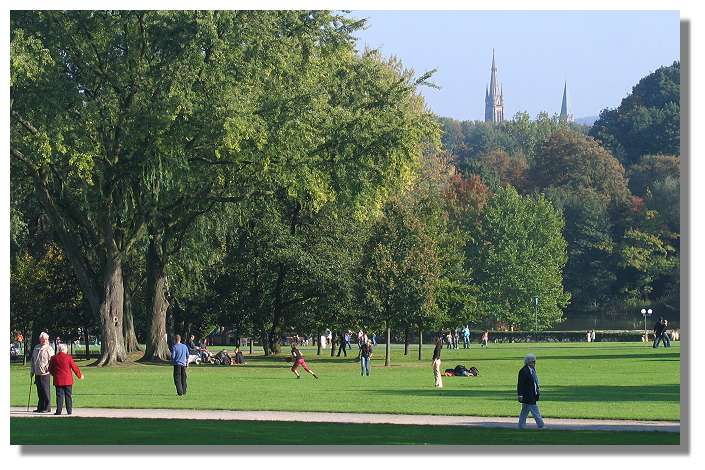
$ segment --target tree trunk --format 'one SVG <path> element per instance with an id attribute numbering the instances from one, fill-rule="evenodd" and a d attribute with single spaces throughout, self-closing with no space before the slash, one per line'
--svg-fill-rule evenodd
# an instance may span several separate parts
<path id="1" fill-rule="evenodd" d="M 271 351 L 269 345 L 269 340 L 268 335 L 266 330 L 263 326 L 260 331 L 261 339 L 262 344 L 264 353 L 265 356 L 269 356 Z"/>
<path id="2" fill-rule="evenodd" d="M 90 357 L 89 337 L 89 336 L 87 327 L 84 327 L 84 336 L 85 350 L 85 354 L 87 361 Z"/>
<path id="3" fill-rule="evenodd" d="M 391 356 L 390 358 L 391 349 L 390 351 L 391 345 L 391 330 L 389 325 L 389 321 L 385 322 L 386 334 L 385 360 L 385 367 L 387 367 L 391 366 Z"/>
<path id="4" fill-rule="evenodd" d="M 404 355 L 406 356 L 408 355 L 409 345 L 409 330 L 407 327 L 405 330 L 405 342 Z"/>
<path id="5" fill-rule="evenodd" d="M 146 344 L 146 351 L 141 361 L 167 361 L 171 358 L 167 338 L 167 312 L 169 305 L 167 298 L 167 290 L 166 261 L 161 244 L 158 238 L 154 237 L 150 240 L 146 260 L 147 278 L 147 293 L 146 297 L 147 311 L 151 312 L 150 319 L 150 326 Z"/>
<path id="6" fill-rule="evenodd" d="M 138 342 L 135 331 L 132 310 L 132 299 L 130 291 L 128 287 L 126 287 L 124 293 L 124 329 L 123 333 L 125 338 L 125 348 L 127 353 L 131 353 L 143 350 Z M 126 282 L 124 286 L 128 286 Z"/>
<path id="7" fill-rule="evenodd" d="M 103 272 L 103 293 L 99 310 L 102 336 L 101 349 L 102 354 L 96 366 L 107 366 L 128 360 L 123 334 L 123 307 L 124 297 L 121 258 L 112 239 L 109 245 L 108 253 Z"/>
<path id="8" fill-rule="evenodd" d="M 331 357 L 334 357 L 335 355 L 335 339 L 336 335 L 333 333 L 331 336 Z"/>
<path id="9" fill-rule="evenodd" d="M 283 286 L 286 274 L 286 269 L 283 263 L 279 263 L 278 275 L 274 290 L 274 297 L 272 321 L 272 325 L 270 333 L 270 340 L 271 350 L 273 354 L 277 354 L 281 352 L 281 339 L 284 329 L 284 314 L 282 304 Z"/>
<path id="10" fill-rule="evenodd" d="M 421 361 L 422 359 L 422 345 L 423 341 L 422 336 L 422 329 L 420 326 L 418 329 L 418 360 Z"/>
<path id="11" fill-rule="evenodd" d="M 317 338 L 315 339 L 317 344 L 317 355 L 320 356 L 321 352 L 321 342 L 320 340 L 321 334 L 319 333 Z"/>

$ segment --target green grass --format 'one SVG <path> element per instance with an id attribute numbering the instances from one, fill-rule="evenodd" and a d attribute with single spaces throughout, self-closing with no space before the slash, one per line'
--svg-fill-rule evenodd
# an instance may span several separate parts
<path id="1" fill-rule="evenodd" d="M 112 444 L 187 445 L 285 445 L 289 444 L 320 445 L 418 445 L 422 444 L 443 445 L 574 445 L 578 443 L 582 445 L 677 445 L 681 442 L 679 433 L 647 432 L 623 432 L 543 430 L 490 429 L 446 426 L 429 426 L 311 423 L 197 420 L 76 418 L 64 419 L 38 418 L 10 418 L 11 444 L 16 445 L 76 444 L 87 445 Z M 40 436 L 37 429 L 44 430 Z"/>
<path id="2" fill-rule="evenodd" d="M 431 346 L 424 347 L 424 360 L 418 363 L 414 347 L 407 358 L 403 356 L 403 346 L 394 346 L 391 368 L 383 367 L 384 347 L 379 345 L 372 360 L 372 376 L 361 378 L 355 349 L 345 358 L 330 357 L 329 351 L 317 357 L 314 348 L 304 349 L 307 361 L 321 377 L 318 381 L 306 373 L 297 381 L 283 358 L 265 358 L 260 355 L 248 358 L 249 364 L 241 367 L 197 366 L 189 368 L 189 394 L 181 400 L 176 397 L 170 366 L 137 364 L 106 368 L 87 367 L 87 362 L 78 361 L 88 378 L 74 385 L 74 407 L 227 409 L 246 410 L 324 411 L 495 416 L 517 416 L 518 410 L 515 394 L 517 372 L 527 352 L 535 352 L 538 358 L 537 366 L 542 388 L 541 411 L 545 417 L 670 420 L 680 420 L 680 345 L 675 341 L 670 349 L 654 349 L 641 343 L 566 343 L 498 344 L 484 350 L 474 343 L 471 349 L 442 350 L 442 368 L 450 368 L 458 364 L 478 367 L 480 377 L 444 377 L 444 389 L 434 389 L 430 358 Z M 27 406 L 28 369 L 16 364 L 11 367 L 11 405 Z M 36 404 L 36 396 L 32 392 L 32 405 Z"/>

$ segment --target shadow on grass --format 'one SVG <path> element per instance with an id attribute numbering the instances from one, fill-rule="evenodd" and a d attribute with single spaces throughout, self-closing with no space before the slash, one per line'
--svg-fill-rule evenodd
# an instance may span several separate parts
<path id="1" fill-rule="evenodd" d="M 641 359 L 657 361 L 680 361 L 680 353 L 671 353 L 669 352 L 656 356 L 650 353 L 635 354 L 596 354 L 574 355 L 547 355 L 537 354 L 537 363 L 543 360 L 583 360 L 634 359 Z M 485 358 L 477 356 L 472 358 L 472 360 L 481 361 L 513 361 L 522 360 L 515 357 L 491 357 Z M 454 359 L 452 356 L 448 359 Z"/>
<path id="2" fill-rule="evenodd" d="M 624 386 L 602 385 L 578 386 L 553 386 L 542 389 L 541 397 L 543 401 L 584 402 L 604 402 L 607 406 L 608 402 L 680 402 L 680 387 L 677 383 L 648 386 Z M 481 389 L 432 389 L 398 389 L 368 390 L 374 394 L 392 396 L 406 396 L 413 395 L 419 397 L 454 397 L 485 400 L 504 400 L 516 398 L 513 390 Z"/>

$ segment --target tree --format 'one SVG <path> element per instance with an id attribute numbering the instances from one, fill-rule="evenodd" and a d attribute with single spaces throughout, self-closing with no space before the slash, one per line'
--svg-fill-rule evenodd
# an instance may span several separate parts
<path id="1" fill-rule="evenodd" d="M 564 272 L 564 280 L 565 290 L 571 295 L 571 302 L 568 308 L 568 315 L 595 313 L 604 309 L 614 301 L 613 294 L 615 289 L 616 273 L 615 253 L 617 249 L 617 244 L 613 237 L 613 228 L 610 211 L 603 198 L 590 189 L 573 192 L 562 189 L 554 189 L 546 193 L 547 197 L 562 214 L 565 221 L 564 236 L 567 242 L 568 259 Z"/>
<path id="2" fill-rule="evenodd" d="M 502 324 L 528 329 L 533 328 L 535 320 L 532 299 L 536 295 L 540 300 L 537 322 L 540 329 L 552 326 L 561 320 L 562 312 L 569 300 L 569 295 L 564 291 L 562 283 L 562 272 L 567 260 L 566 243 L 562 235 L 564 221 L 556 209 L 540 194 L 536 199 L 520 196 L 511 186 L 499 190 L 488 202 L 481 219 L 478 236 L 470 243 L 468 259 L 475 266 L 476 280 L 479 290 L 478 298 L 480 316 Z"/>
<path id="3" fill-rule="evenodd" d="M 648 189 L 653 187 L 658 181 L 662 181 L 669 177 L 678 180 L 680 176 L 680 158 L 677 156 L 661 155 L 644 155 L 638 162 L 630 167 L 628 171 L 629 187 L 632 193 L 643 198 Z"/>
<path id="4" fill-rule="evenodd" d="M 624 167 L 593 139 L 572 131 L 558 131 L 542 144 L 536 155 L 529 173 L 529 180 L 536 190 L 542 190 L 549 187 L 560 187 L 575 191 L 590 189 L 612 203 L 616 203 L 625 200 L 629 193 L 624 176 Z"/>
<path id="5" fill-rule="evenodd" d="M 660 154 L 679 155 L 680 148 L 680 62 L 676 61 L 672 65 L 659 68 L 639 81 L 633 88 L 631 94 L 624 98 L 617 109 L 604 109 L 590 131 L 590 135 L 597 139 L 627 167 L 638 162 L 641 156 L 649 154 Z"/>
<path id="6" fill-rule="evenodd" d="M 360 275 L 362 302 L 369 315 L 385 325 L 386 335 L 385 366 L 390 366 L 391 362 L 390 356 L 391 326 L 407 323 L 423 325 L 433 313 L 437 286 L 440 273 L 438 257 L 433 239 L 428 235 L 426 225 L 407 207 L 398 203 L 390 202 L 384 209 L 381 217 L 373 226 L 370 238 L 367 242 L 362 261 Z"/>

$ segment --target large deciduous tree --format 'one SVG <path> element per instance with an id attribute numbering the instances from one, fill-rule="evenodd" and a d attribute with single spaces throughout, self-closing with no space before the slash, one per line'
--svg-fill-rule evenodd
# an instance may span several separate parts
<path id="1" fill-rule="evenodd" d="M 626 166 L 637 163 L 642 155 L 657 154 L 679 155 L 680 151 L 680 62 L 676 62 L 669 66 L 660 68 L 640 80 L 632 89 L 632 93 L 623 99 L 619 107 L 615 109 L 604 109 L 590 131 L 590 135 L 596 138 L 607 148 Z"/>
<path id="2" fill-rule="evenodd" d="M 570 296 L 563 289 L 563 269 L 567 260 L 565 240 L 562 233 L 564 222 L 558 211 L 542 195 L 536 198 L 520 196 L 511 186 L 499 190 L 486 204 L 480 223 L 478 236 L 471 241 L 469 252 L 469 260 L 475 267 L 478 290 L 480 316 L 490 318 L 505 325 L 533 329 L 535 321 L 532 297 L 539 296 L 539 304 L 537 321 L 539 329 L 545 329 L 560 321 Z"/>

